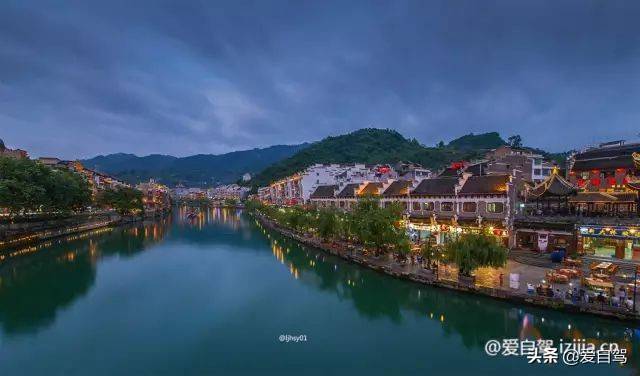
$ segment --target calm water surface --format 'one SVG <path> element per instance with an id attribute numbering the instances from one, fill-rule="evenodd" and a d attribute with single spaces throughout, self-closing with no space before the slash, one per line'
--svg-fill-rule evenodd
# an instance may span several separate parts
<path id="1" fill-rule="evenodd" d="M 637 333 L 627 324 L 595 318 L 516 306 L 476 296 L 429 288 L 398 280 L 350 264 L 266 232 L 240 211 L 211 210 L 192 221 L 185 219 L 183 210 L 177 210 L 173 218 L 158 223 L 99 231 L 5 254 L 0 266 L 0 375 L 34 375 L 81 374 L 85 375 L 238 374 L 324 374 L 328 372 L 357 374 L 490 374 L 507 372 L 522 375 L 619 375 L 639 373 Z M 555 339 L 585 338 L 618 342 L 632 352 L 630 362 L 625 368 L 611 365 L 566 367 L 558 365 L 529 365 L 523 358 L 489 358 L 482 347 L 489 338 L 541 338 Z M 279 343 L 280 334 L 307 335 L 307 343 Z"/>

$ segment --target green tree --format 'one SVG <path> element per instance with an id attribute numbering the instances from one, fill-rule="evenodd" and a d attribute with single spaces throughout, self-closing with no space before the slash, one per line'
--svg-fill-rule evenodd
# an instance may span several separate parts
<path id="1" fill-rule="evenodd" d="M 327 208 L 319 209 L 317 216 L 316 229 L 319 236 L 325 241 L 334 238 L 339 234 L 340 230 L 340 219 L 336 211 L 332 209 Z"/>
<path id="2" fill-rule="evenodd" d="M 399 246 L 407 237 L 405 230 L 400 224 L 402 217 L 402 210 L 401 206 L 394 204 L 381 208 L 379 200 L 373 197 L 368 197 L 360 200 L 353 211 L 353 231 L 356 238 L 365 245 L 376 249 L 383 250 L 389 247 Z"/>
<path id="3" fill-rule="evenodd" d="M 520 135 L 515 135 L 508 137 L 507 141 L 509 145 L 510 146 L 514 148 L 518 148 L 522 147 L 522 139 Z"/>
<path id="4" fill-rule="evenodd" d="M 435 255 L 435 251 L 432 243 L 430 239 L 427 239 L 427 241 L 423 243 L 420 249 L 421 256 L 425 259 L 427 260 L 427 266 L 429 267 L 431 266 L 431 262 Z"/>
<path id="5" fill-rule="evenodd" d="M 119 214 L 123 215 L 136 214 L 143 211 L 144 207 L 143 208 L 142 197 L 143 195 L 141 191 L 127 187 L 121 187 L 116 189 L 108 189 L 100 193 L 98 197 L 98 203 L 103 206 L 115 209 Z"/>
<path id="6" fill-rule="evenodd" d="M 507 250 L 494 236 L 487 234 L 463 234 L 445 246 L 445 256 L 447 261 L 453 262 L 459 267 L 459 275 L 470 276 L 473 271 L 479 267 L 502 267 L 506 264 L 507 258 Z"/>
<path id="7" fill-rule="evenodd" d="M 55 170 L 29 159 L 15 159 L 1 157 L 0 162 L 0 207 L 7 208 L 11 213 L 32 212 L 37 211 L 41 212 L 81 210 L 91 204 L 91 194 L 88 183 L 83 176 L 67 170 Z"/>

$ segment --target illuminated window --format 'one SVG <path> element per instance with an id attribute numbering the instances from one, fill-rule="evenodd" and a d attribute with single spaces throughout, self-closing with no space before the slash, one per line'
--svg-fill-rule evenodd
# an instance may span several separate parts
<path id="1" fill-rule="evenodd" d="M 429 211 L 433 211 L 434 209 L 434 203 L 432 202 L 425 202 L 427 203 L 422 203 L 422 210 Z"/>
<path id="2" fill-rule="evenodd" d="M 441 205 L 441 211 L 445 212 L 449 212 L 453 211 L 453 202 L 442 202 Z"/>
<path id="3" fill-rule="evenodd" d="M 487 203 L 487 212 L 492 213 L 502 213 L 504 210 L 504 204 L 499 202 L 490 202 L 492 203 Z"/>

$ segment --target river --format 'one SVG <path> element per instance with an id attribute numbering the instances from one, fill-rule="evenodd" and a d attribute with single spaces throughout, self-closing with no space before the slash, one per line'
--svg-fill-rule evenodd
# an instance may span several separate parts
<path id="1" fill-rule="evenodd" d="M 480 374 L 557 375 L 636 374 L 640 368 L 637 333 L 624 323 L 583 315 L 574 315 L 511 304 L 477 296 L 418 285 L 368 270 L 270 233 L 241 211 L 210 208 L 194 220 L 186 219 L 184 209 L 175 210 L 173 217 L 154 223 L 101 230 L 5 253 L 0 264 L 0 375 L 42 375 L 75 374 L 89 375 L 314 374 L 438 374 L 463 375 Z M 624 366 L 610 364 L 567 366 L 556 364 L 528 364 L 524 357 L 486 356 L 484 346 L 489 339 L 538 338 L 569 341 L 574 338 L 617 343 L 629 350 L 629 362 Z M 280 342 L 280 335 L 305 336 L 306 341 Z"/>

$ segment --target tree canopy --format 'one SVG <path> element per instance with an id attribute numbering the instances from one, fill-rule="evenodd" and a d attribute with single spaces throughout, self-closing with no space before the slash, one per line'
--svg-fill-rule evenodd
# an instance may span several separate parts
<path id="1" fill-rule="evenodd" d="M 119 214 L 123 215 L 136 214 L 144 210 L 142 199 L 143 195 L 141 191 L 127 187 L 121 187 L 116 189 L 108 189 L 101 192 L 98 196 L 98 203 L 102 206 L 110 207 L 116 210 Z"/>
<path id="2" fill-rule="evenodd" d="M 469 233 L 467 234 L 462 234 L 445 246 L 445 256 L 447 261 L 455 263 L 458 266 L 460 275 L 470 276 L 472 272 L 479 267 L 502 267 L 506 264 L 507 258 L 507 250 L 494 236 L 482 233 L 478 234 Z"/>
<path id="3" fill-rule="evenodd" d="M 496 132 L 476 135 L 472 134 L 466 135 L 451 141 L 446 147 L 443 142 L 436 147 L 425 147 L 416 140 L 408 140 L 395 130 L 366 128 L 358 130 L 348 134 L 332 137 L 328 137 L 301 150 L 292 156 L 275 163 L 258 174 L 250 181 L 253 186 L 264 186 L 275 180 L 285 177 L 316 163 L 394 163 L 402 161 L 409 161 L 418 163 L 428 168 L 439 168 L 451 162 L 479 157 L 488 150 L 505 143 Z"/>
<path id="4" fill-rule="evenodd" d="M 83 209 L 91 204 L 91 191 L 88 183 L 83 176 L 66 170 L 55 170 L 29 159 L 16 159 L 0 157 L 0 207 L 6 208 L 12 213 L 66 211 L 75 211 Z"/>

